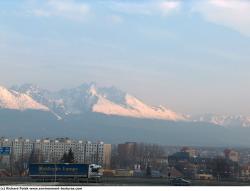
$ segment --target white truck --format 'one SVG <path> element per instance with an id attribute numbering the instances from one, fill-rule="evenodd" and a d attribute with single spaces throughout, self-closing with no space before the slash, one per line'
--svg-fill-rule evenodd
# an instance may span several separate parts
<path id="1" fill-rule="evenodd" d="M 93 180 L 97 182 L 100 182 L 103 175 L 102 167 L 100 165 L 92 164 L 85 164 L 63 163 L 32 163 L 34 164 L 29 164 L 29 176 L 34 179 L 46 181 L 61 181 L 70 180 L 80 182 Z"/>

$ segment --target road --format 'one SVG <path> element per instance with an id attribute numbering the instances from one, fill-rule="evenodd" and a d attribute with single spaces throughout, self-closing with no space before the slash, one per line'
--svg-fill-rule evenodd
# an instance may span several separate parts
<path id="1" fill-rule="evenodd" d="M 67 181 L 69 182 L 38 182 L 33 180 L 28 177 L 12 177 L 8 178 L 1 178 L 0 181 L 0 186 L 3 185 L 8 185 L 29 186 L 171 186 L 167 178 L 152 178 L 126 177 L 103 177 L 103 179 L 101 183 L 86 182 L 81 183 L 73 182 Z M 227 181 L 223 181 L 219 182 L 215 181 L 210 181 L 192 180 L 192 186 L 250 186 L 250 182 L 245 182 Z"/>

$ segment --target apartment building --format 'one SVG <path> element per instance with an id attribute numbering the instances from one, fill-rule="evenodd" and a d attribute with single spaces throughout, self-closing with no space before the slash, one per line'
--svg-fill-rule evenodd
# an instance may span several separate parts
<path id="1" fill-rule="evenodd" d="M 12 152 L 11 153 L 13 160 L 17 161 L 19 159 L 25 160 L 29 160 L 31 155 L 35 155 L 38 161 L 43 162 L 58 162 L 62 159 L 63 155 L 71 149 L 74 154 L 75 162 L 78 163 L 92 163 L 99 164 L 105 167 L 109 167 L 111 158 L 111 145 L 103 142 L 99 142 L 93 143 L 89 141 L 79 140 L 72 140 L 67 138 L 47 139 L 49 138 L 43 139 L 39 139 L 33 140 L 21 138 L 13 139 L 4 138 L 0 138 L 0 146 L 6 146 L 11 147 Z"/>

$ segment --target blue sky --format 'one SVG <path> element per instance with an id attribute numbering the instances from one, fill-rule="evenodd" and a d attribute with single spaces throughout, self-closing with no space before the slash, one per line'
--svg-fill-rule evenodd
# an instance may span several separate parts
<path id="1" fill-rule="evenodd" d="M 95 81 L 103 85 L 114 85 L 137 96 L 148 103 L 156 105 L 162 104 L 176 111 L 193 114 L 210 112 L 215 113 L 238 114 L 250 115 L 250 111 L 247 103 L 250 96 L 250 1 L 240 0 L 191 0 L 187 1 L 169 0 L 98 0 L 94 1 L 70 0 L 1 0 L 0 8 L 0 84 L 6 86 L 25 83 L 35 83 L 45 88 L 54 89 L 76 86 L 84 82 Z"/>

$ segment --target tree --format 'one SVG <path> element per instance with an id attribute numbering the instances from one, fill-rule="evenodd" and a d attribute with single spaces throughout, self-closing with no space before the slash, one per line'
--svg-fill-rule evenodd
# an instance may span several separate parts
<path id="1" fill-rule="evenodd" d="M 15 160 L 13 165 L 14 173 L 15 174 L 19 174 L 17 175 L 22 176 L 26 174 L 27 172 L 29 159 L 30 157 L 30 155 L 26 154 L 24 154 L 24 155 L 20 157 L 16 160 Z"/>
<path id="2" fill-rule="evenodd" d="M 149 164 L 146 168 L 146 176 L 149 176 L 149 178 L 152 174 L 152 170 L 150 165 Z"/>
<path id="3" fill-rule="evenodd" d="M 141 169 L 146 170 L 148 164 L 150 164 L 153 169 L 162 170 L 164 170 L 165 166 L 164 165 L 166 164 L 161 163 L 161 159 L 164 159 L 165 155 L 165 152 L 163 147 L 159 145 L 154 144 L 138 143 L 132 143 L 128 145 L 123 147 L 122 148 L 121 146 L 119 151 L 119 146 L 114 149 L 112 156 L 112 162 L 113 166 L 120 168 L 133 169 L 135 164 L 139 164 L 141 168 Z"/>
<path id="4" fill-rule="evenodd" d="M 30 155 L 29 159 L 29 163 L 35 163 L 39 161 L 37 160 L 39 160 L 37 155 L 36 154 L 34 147 Z"/>
<path id="5" fill-rule="evenodd" d="M 229 178 L 233 176 L 234 176 L 234 171 L 237 169 L 233 167 L 237 167 L 238 164 L 236 163 L 235 165 L 233 162 L 223 158 L 217 158 L 213 160 L 212 161 L 210 165 L 211 165 L 210 167 L 212 170 L 213 175 L 219 178 L 219 177 L 222 178 Z"/>
<path id="6" fill-rule="evenodd" d="M 71 147 L 68 153 L 68 163 L 74 163 L 74 152 L 73 154 Z"/>
<path id="7" fill-rule="evenodd" d="M 74 161 L 74 154 L 71 148 L 70 149 L 68 153 L 64 153 L 62 158 L 61 161 L 61 162 L 66 163 L 74 163 L 75 159 Z"/>
<path id="8" fill-rule="evenodd" d="M 62 157 L 61 160 L 61 162 L 66 163 L 67 163 L 68 156 L 66 152 L 65 152 Z"/>
<path id="9" fill-rule="evenodd" d="M 39 163 L 43 161 L 44 159 L 43 155 L 40 150 L 41 149 L 33 149 L 29 157 L 29 158 L 28 162 L 31 163 Z"/>

